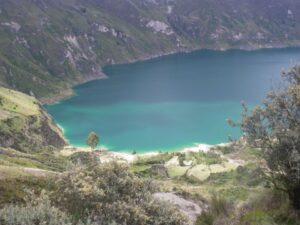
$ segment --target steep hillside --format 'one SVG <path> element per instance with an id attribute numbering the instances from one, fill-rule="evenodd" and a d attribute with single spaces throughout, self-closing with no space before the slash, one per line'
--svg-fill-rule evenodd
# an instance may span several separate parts
<path id="1" fill-rule="evenodd" d="M 54 149 L 63 147 L 66 143 L 61 131 L 52 120 L 48 114 L 43 110 L 37 100 L 34 98 L 18 92 L 3 88 L 0 88 L 0 147 L 11 148 L 24 152 L 40 152 L 45 149 Z"/>
<path id="2" fill-rule="evenodd" d="M 299 45 L 300 41 L 300 18 L 299 14 L 300 4 L 298 0 L 204 0 L 35 0 L 9 0 L 0 2 L 0 84 L 29 94 L 33 94 L 43 102 L 52 102 L 58 98 L 69 95 L 71 86 L 88 80 L 103 77 L 101 66 L 108 64 L 134 61 L 172 52 L 185 51 L 202 48 L 222 49 L 231 48 L 239 48 L 250 49 L 264 47 L 275 47 Z"/>

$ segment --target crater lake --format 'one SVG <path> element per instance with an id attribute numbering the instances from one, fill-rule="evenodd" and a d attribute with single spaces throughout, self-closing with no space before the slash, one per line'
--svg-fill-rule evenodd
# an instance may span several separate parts
<path id="1" fill-rule="evenodd" d="M 76 95 L 59 103 L 47 106 L 48 111 L 59 125 L 63 127 L 65 135 L 72 145 L 79 146 L 85 146 L 85 140 L 90 131 L 96 131 L 100 136 L 100 145 L 104 146 L 113 151 L 122 151 L 142 153 L 152 151 L 167 151 L 176 150 L 199 143 L 216 144 L 227 142 L 229 136 L 237 138 L 241 135 L 239 129 L 230 127 L 227 123 L 227 119 L 239 120 L 242 111 L 241 102 L 243 101 L 251 107 L 261 103 L 267 92 L 273 88 L 278 88 L 280 84 L 279 80 L 281 72 L 300 62 L 300 48 L 287 48 L 283 49 L 266 49 L 254 51 L 231 50 L 223 51 L 202 50 L 189 53 L 181 53 L 129 64 L 107 66 L 102 69 L 108 78 L 85 83 L 74 88 Z"/>

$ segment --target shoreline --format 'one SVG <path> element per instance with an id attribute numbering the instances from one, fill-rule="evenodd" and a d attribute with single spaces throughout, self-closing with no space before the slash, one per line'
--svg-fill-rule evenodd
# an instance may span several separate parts
<path id="1" fill-rule="evenodd" d="M 101 70 L 106 66 L 123 65 L 129 64 L 146 61 L 154 59 L 157 59 L 161 57 L 169 56 L 179 54 L 187 54 L 199 51 L 206 51 L 204 50 L 213 51 L 218 51 L 222 52 L 238 50 L 248 52 L 264 50 L 277 50 L 293 48 L 300 48 L 300 44 L 297 45 L 282 45 L 268 46 L 269 45 L 262 46 L 243 46 L 236 48 L 221 48 L 223 47 L 215 48 L 199 48 L 183 49 L 176 51 L 176 50 L 168 52 L 156 54 L 138 59 L 128 60 L 127 62 L 121 63 L 102 65 L 100 66 L 100 70 L 98 76 L 90 77 L 87 78 L 70 85 L 70 87 L 64 90 L 59 93 L 48 98 L 39 99 L 42 105 L 51 105 L 58 104 L 62 101 L 71 98 L 77 94 L 74 90 L 74 87 L 90 82 L 103 79 L 107 79 L 110 77 Z"/>
<path id="2" fill-rule="evenodd" d="M 192 152 L 195 153 L 200 152 L 207 153 L 213 149 L 217 147 L 223 147 L 230 146 L 234 143 L 230 142 L 227 142 L 229 143 L 222 143 L 213 145 L 205 144 L 196 144 L 193 146 L 185 147 L 181 149 L 172 151 L 167 151 L 163 152 L 159 151 L 151 151 L 144 153 L 140 153 L 134 154 L 125 152 L 121 152 L 109 151 L 109 149 L 105 149 L 101 148 L 93 150 L 90 149 L 92 148 L 86 147 L 79 147 L 68 145 L 70 146 L 65 146 L 61 153 L 66 156 L 69 156 L 75 153 L 82 152 L 84 152 L 89 153 L 94 152 L 98 154 L 101 160 L 101 162 L 108 162 L 114 160 L 118 160 L 123 161 L 127 163 L 131 163 L 138 159 L 139 158 L 144 158 L 151 157 L 166 153 L 188 153 Z"/>

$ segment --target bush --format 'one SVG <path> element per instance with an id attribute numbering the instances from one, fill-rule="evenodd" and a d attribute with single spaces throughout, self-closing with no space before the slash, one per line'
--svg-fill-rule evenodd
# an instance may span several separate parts
<path id="1" fill-rule="evenodd" d="M 298 224 L 299 218 L 300 215 L 297 215 L 297 212 L 290 208 L 289 200 L 286 193 L 275 191 L 268 190 L 258 195 L 243 205 L 240 214 L 240 224 L 243 225 L 249 225 L 247 224 L 254 225 L 267 224 L 290 225 L 294 225 Z"/>
<path id="2" fill-rule="evenodd" d="M 212 212 L 216 215 L 229 215 L 230 205 L 229 203 L 224 197 L 214 194 L 212 197 L 210 205 L 211 207 Z"/>
<path id="3" fill-rule="evenodd" d="M 72 154 L 69 158 L 73 164 L 80 165 L 78 166 L 85 165 L 94 165 L 100 163 L 100 158 L 93 152 L 77 152 L 73 154 Z"/>
<path id="4" fill-rule="evenodd" d="M 210 206 L 208 210 L 204 212 L 199 216 L 198 217 L 195 225 L 221 225 L 232 224 L 232 222 L 229 218 L 230 214 L 232 214 L 233 208 L 231 204 L 223 197 L 219 195 L 214 194 L 211 199 L 209 206 Z"/>
<path id="5" fill-rule="evenodd" d="M 26 189 L 31 189 L 35 190 L 35 193 L 40 193 L 43 189 L 47 189 L 51 188 L 54 183 L 51 178 L 49 179 L 44 178 L 28 177 L 23 177 L 20 175 L 16 174 L 16 176 L 20 176 L 15 178 L 2 179 L 0 182 L 0 208 L 7 204 L 14 203 L 25 203 L 26 197 L 27 196 Z M 2 172 L 1 170 L 0 173 Z"/>
<path id="6" fill-rule="evenodd" d="M 291 201 L 292 206 L 296 209 L 300 210 L 300 66 L 296 66 L 287 73 L 283 74 L 287 81 L 283 89 L 271 92 L 265 101 L 263 107 L 256 107 L 250 114 L 246 106 L 244 108 L 243 119 L 239 124 L 249 144 L 254 147 L 261 149 L 263 156 L 267 163 L 266 178 L 271 181 L 275 188 L 287 193 Z"/>
<path id="7" fill-rule="evenodd" d="M 71 222 L 68 216 L 57 208 L 53 207 L 48 197 L 43 192 L 40 197 L 30 201 L 24 206 L 18 205 L 17 206 L 13 205 L 8 205 L 4 207 L 4 208 L 0 210 L 0 224 L 3 225 L 34 225 L 32 224 L 41 225 L 45 224 L 52 225 L 71 225 Z"/>
<path id="8" fill-rule="evenodd" d="M 140 225 L 141 224 L 166 225 L 175 225 L 183 224 L 184 219 L 179 213 L 169 206 L 156 200 L 152 197 L 152 193 L 158 190 L 152 181 L 138 178 L 133 173 L 129 171 L 127 165 L 123 164 L 112 163 L 110 164 L 104 164 L 92 167 L 79 168 L 72 172 L 66 174 L 60 179 L 57 182 L 58 189 L 52 194 L 52 198 L 56 200 L 57 205 L 66 210 L 69 214 L 73 215 L 76 223 L 81 219 L 84 223 L 90 218 L 91 222 L 103 225 L 108 225 L 113 223 L 120 224 Z"/>

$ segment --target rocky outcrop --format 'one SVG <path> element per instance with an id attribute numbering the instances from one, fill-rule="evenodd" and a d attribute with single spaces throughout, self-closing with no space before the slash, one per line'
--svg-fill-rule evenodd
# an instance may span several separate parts
<path id="1" fill-rule="evenodd" d="M 176 193 L 166 193 L 162 192 L 160 193 L 156 193 L 152 196 L 157 199 L 166 202 L 175 206 L 186 216 L 188 220 L 185 225 L 190 225 L 194 224 L 197 218 L 197 216 L 201 214 L 202 212 L 206 207 L 203 203 L 200 205 L 191 200 L 188 200 L 175 194 Z"/>
<path id="2" fill-rule="evenodd" d="M 24 152 L 39 152 L 48 149 L 61 149 L 68 143 L 63 136 L 62 130 L 56 125 L 52 119 L 37 102 L 35 98 L 28 96 L 28 98 L 23 94 L 13 91 L 11 96 L 3 95 L 3 102 L 0 106 L 1 111 L 10 115 L 0 119 L 0 147 L 11 148 Z M 32 104 L 32 112 L 29 108 L 25 110 L 18 99 L 21 95 L 22 99 L 22 102 L 27 101 L 25 105 Z M 7 89 L 1 88 L 0 92 L 1 97 L 1 91 L 5 92 Z"/>
<path id="3" fill-rule="evenodd" d="M 42 151 L 45 149 L 60 149 L 68 143 L 64 138 L 62 132 L 53 122 L 43 111 L 40 115 L 28 117 L 18 115 L 7 120 L 0 121 L 0 147 L 12 148 L 20 151 L 31 152 L 37 152 Z"/>

